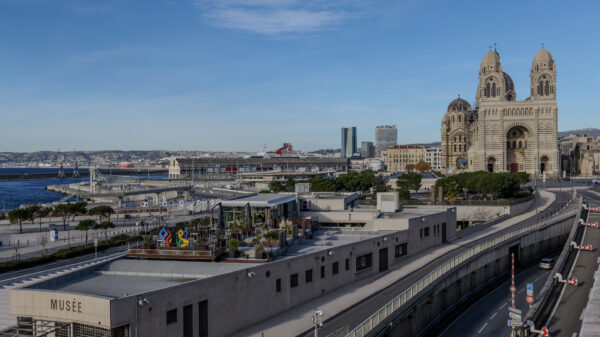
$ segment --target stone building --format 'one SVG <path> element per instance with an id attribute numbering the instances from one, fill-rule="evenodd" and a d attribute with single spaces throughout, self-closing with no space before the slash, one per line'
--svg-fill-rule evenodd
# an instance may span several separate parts
<path id="1" fill-rule="evenodd" d="M 550 52 L 543 48 L 535 55 L 530 72 L 530 96 L 523 100 L 517 100 L 517 94 L 511 77 L 503 70 L 498 52 L 490 50 L 484 57 L 480 65 L 479 80 L 474 108 L 465 100 L 459 97 L 450 103 L 442 120 L 441 134 L 442 142 L 442 166 L 451 173 L 461 169 L 472 171 L 486 170 L 493 172 L 526 172 L 533 175 L 544 174 L 553 178 L 559 174 L 559 162 L 557 130 L 556 79 L 556 65 Z"/>
<path id="2" fill-rule="evenodd" d="M 389 172 L 401 172 L 406 171 L 406 167 L 410 164 L 414 165 L 421 161 L 425 161 L 426 150 L 424 146 L 416 145 L 397 145 L 389 147 L 386 151 L 386 170 Z"/>
<path id="3" fill-rule="evenodd" d="M 592 176 L 600 173 L 600 137 L 596 138 L 583 135 L 574 135 L 572 134 L 560 139 L 560 153 L 563 160 L 562 165 L 562 169 L 566 174 L 571 175 Z"/>

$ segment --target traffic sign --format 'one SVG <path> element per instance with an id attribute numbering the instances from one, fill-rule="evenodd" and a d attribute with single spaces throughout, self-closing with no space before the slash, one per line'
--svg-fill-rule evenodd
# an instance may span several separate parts
<path id="1" fill-rule="evenodd" d="M 507 323 L 509 327 L 518 327 L 523 325 L 523 322 L 519 321 L 512 320 L 508 320 Z"/>
<path id="2" fill-rule="evenodd" d="M 521 321 L 521 315 L 513 313 L 514 312 L 509 312 L 509 317 L 514 321 Z"/>
<path id="3" fill-rule="evenodd" d="M 522 311 L 518 309 L 510 307 L 508 307 L 508 310 L 516 314 L 521 315 L 522 315 Z"/>
<path id="4" fill-rule="evenodd" d="M 512 293 L 516 293 L 516 287 L 513 285 L 511 285 L 510 288 L 510 292 Z"/>
<path id="5" fill-rule="evenodd" d="M 533 284 L 529 283 L 527 285 L 527 296 L 533 296 Z"/>
<path id="6" fill-rule="evenodd" d="M 533 304 L 534 300 L 533 296 L 527 296 L 526 298 L 526 302 L 529 304 Z"/>

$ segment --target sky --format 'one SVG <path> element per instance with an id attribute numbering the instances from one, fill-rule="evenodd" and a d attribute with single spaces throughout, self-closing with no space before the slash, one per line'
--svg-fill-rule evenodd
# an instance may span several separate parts
<path id="1" fill-rule="evenodd" d="M 358 141 L 373 141 L 376 124 L 397 124 L 399 144 L 432 142 L 440 140 L 440 122 L 449 102 L 459 95 L 473 102 L 480 63 L 490 45 L 496 44 L 504 70 L 514 79 L 518 100 L 528 97 L 531 61 L 543 42 L 556 61 L 558 82 L 559 131 L 600 126 L 598 99 L 600 77 L 597 15 L 600 11 L 599 1 L 527 1 L 313 0 L 0 0 L 0 151 L 79 150 L 135 150 L 260 151 L 265 144 L 270 151 L 289 141 L 298 151 L 340 147 L 340 127 L 357 126 Z"/>

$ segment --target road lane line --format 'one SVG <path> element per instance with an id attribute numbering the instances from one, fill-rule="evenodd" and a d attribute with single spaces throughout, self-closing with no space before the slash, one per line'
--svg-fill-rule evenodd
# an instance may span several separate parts
<path id="1" fill-rule="evenodd" d="M 496 311 L 490 318 L 489 320 L 491 320 L 497 315 L 498 311 Z"/>
<path id="2" fill-rule="evenodd" d="M 539 277 L 538 277 L 533 281 L 536 282 L 539 280 Z"/>
<path id="3" fill-rule="evenodd" d="M 521 289 L 518 293 L 519 294 L 523 293 L 525 289 Z"/>
<path id="4" fill-rule="evenodd" d="M 479 329 L 478 334 L 482 334 L 481 333 L 485 328 L 488 324 L 487 322 Z"/>
<path id="5" fill-rule="evenodd" d="M 508 303 L 505 302 L 500 308 L 501 309 L 503 309 Z"/>

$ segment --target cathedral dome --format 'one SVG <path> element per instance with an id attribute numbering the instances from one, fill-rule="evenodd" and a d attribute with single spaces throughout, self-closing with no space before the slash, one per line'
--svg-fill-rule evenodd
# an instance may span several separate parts
<path id="1" fill-rule="evenodd" d="M 470 104 L 459 96 L 459 97 L 452 101 L 448 106 L 447 111 L 468 111 L 472 110 Z"/>
<path id="2" fill-rule="evenodd" d="M 554 62 L 553 58 L 550 52 L 547 50 L 542 46 L 542 49 L 537 52 L 534 58 L 533 63 L 534 64 L 549 66 L 551 66 Z"/>
<path id="3" fill-rule="evenodd" d="M 507 92 L 511 91 L 515 91 L 514 87 L 514 83 L 511 77 L 505 72 L 503 72 L 503 74 L 505 85 L 505 91 Z"/>

